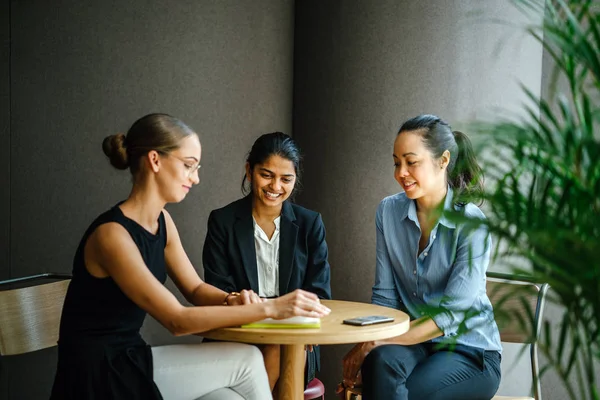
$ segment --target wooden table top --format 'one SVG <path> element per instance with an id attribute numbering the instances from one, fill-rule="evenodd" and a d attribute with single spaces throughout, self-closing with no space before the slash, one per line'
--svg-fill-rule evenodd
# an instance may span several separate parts
<path id="1" fill-rule="evenodd" d="M 233 341 L 258 344 L 272 344 L 293 345 L 318 344 L 322 345 L 331 344 L 337 344 L 356 343 L 374 340 L 379 340 L 397 336 L 406 332 L 409 328 L 409 316 L 401 311 L 386 307 L 365 303 L 335 300 L 322 300 L 322 303 L 331 309 L 331 314 L 321 319 L 321 327 L 317 329 L 263 329 L 234 327 L 236 328 L 223 328 L 201 333 L 201 336 L 216 340 Z M 354 326 L 343 324 L 342 320 L 346 319 L 370 315 L 381 315 L 395 318 L 393 322 L 384 323 L 366 326 Z"/>

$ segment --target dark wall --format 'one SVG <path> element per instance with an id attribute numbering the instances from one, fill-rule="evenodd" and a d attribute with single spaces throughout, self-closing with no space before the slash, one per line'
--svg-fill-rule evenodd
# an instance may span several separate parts
<path id="1" fill-rule="evenodd" d="M 12 191 L 1 191 L 1 261 L 11 255 L 11 263 L 0 261 L 0 274 L 18 277 L 45 271 L 70 272 L 74 252 L 82 233 L 95 216 L 129 194 L 130 178 L 127 172 L 113 169 L 102 153 L 101 142 L 105 136 L 127 130 L 134 120 L 150 112 L 166 112 L 181 118 L 199 132 L 202 144 L 200 183 L 182 204 L 168 205 L 190 258 L 201 274 L 201 251 L 209 212 L 241 196 L 239 188 L 246 154 L 255 138 L 261 133 L 277 130 L 290 132 L 292 103 L 293 1 L 265 0 L 249 2 L 233 0 L 145 1 L 92 1 L 58 0 L 12 1 L 10 19 L 12 30 L 11 61 L 12 108 L 8 108 L 7 67 L 8 1 L 2 0 L 2 58 L 0 68 L 0 106 L 2 130 L 1 183 L 6 188 L 11 177 Z M 50 350 L 3 361 L 1 376 L 11 375 L 10 400 L 46 399 L 54 373 L 55 353 Z M 168 332 L 149 318 L 143 333 L 151 344 L 168 343 L 174 340 Z M 10 216 L 10 242 L 4 222 Z M 11 122 L 10 134 L 4 126 Z"/>
<path id="2" fill-rule="evenodd" d="M 3 143 L 0 147 L 0 186 L 3 190 L 0 190 L 0 280 L 9 278 L 10 254 L 9 234 L 10 210 L 10 158 L 11 154 L 10 139 L 10 63 L 10 38 L 9 9 L 10 5 L 9 0 L 1 0 L 0 3 L 0 143 Z"/>
<path id="3" fill-rule="evenodd" d="M 9 240 L 10 220 L 10 81 L 9 77 L 10 65 L 10 47 L 9 0 L 0 0 L 0 144 L 0 249 L 0 280 L 7 279 L 10 274 L 10 244 Z M 4 372 L 4 363 L 0 362 L 0 400 L 6 400 L 8 396 L 8 387 L 9 379 L 8 374 Z"/>
<path id="4" fill-rule="evenodd" d="M 0 280 L 9 278 L 10 255 L 9 232 L 10 224 L 10 81 L 9 77 L 10 61 L 10 47 L 9 0 L 0 0 L 0 144 L 0 178 L 0 213 Z M 4 363 L 0 362 L 0 400 L 8 400 L 8 374 L 4 372 Z"/>
<path id="5" fill-rule="evenodd" d="M 70 271 L 72 253 L 80 235 L 93 217 L 128 194 L 130 183 L 126 174 L 111 169 L 100 149 L 101 140 L 107 135 L 126 130 L 135 119 L 149 112 L 162 111 L 178 116 L 199 131 L 203 147 L 201 183 L 183 204 L 173 207 L 175 216 L 187 216 L 179 222 L 183 239 L 191 258 L 198 264 L 205 223 L 209 210 L 238 195 L 235 182 L 242 171 L 244 154 L 255 136 L 267 129 L 289 130 L 291 110 L 291 65 L 292 11 L 290 2 L 263 1 L 258 4 L 238 1 L 136 2 L 107 1 L 85 2 L 63 0 L 59 2 L 33 1 L 12 3 L 13 28 L 12 125 L 11 138 L 13 181 L 11 226 L 13 274 L 26 275 L 43 269 Z"/>

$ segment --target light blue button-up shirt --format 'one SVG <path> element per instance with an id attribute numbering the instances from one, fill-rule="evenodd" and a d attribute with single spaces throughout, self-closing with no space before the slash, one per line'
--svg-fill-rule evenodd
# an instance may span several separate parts
<path id="1" fill-rule="evenodd" d="M 403 193 L 384 198 L 377 209 L 376 218 L 377 237 L 376 248 L 376 277 L 372 295 L 372 303 L 402 310 L 409 313 L 412 319 L 429 315 L 443 332 L 443 336 L 436 338 L 433 342 L 462 344 L 488 350 L 502 351 L 499 332 L 493 317 L 493 310 L 486 293 L 486 271 L 490 260 L 491 240 L 485 228 L 467 230 L 442 216 L 431 232 L 427 246 L 418 254 L 421 231 L 416 212 L 416 203 Z M 449 187 L 443 209 L 462 211 L 466 217 L 486 218 L 480 209 L 472 203 L 461 206 L 452 204 L 453 191 Z"/>

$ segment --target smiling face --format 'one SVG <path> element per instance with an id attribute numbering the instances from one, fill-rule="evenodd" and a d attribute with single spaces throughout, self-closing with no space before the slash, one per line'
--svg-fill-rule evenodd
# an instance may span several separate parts
<path id="1" fill-rule="evenodd" d="M 293 191 L 296 180 L 296 173 L 293 162 L 278 155 L 272 155 L 266 159 L 264 163 L 257 163 L 252 170 L 247 162 L 246 167 L 246 178 L 251 184 L 254 207 L 273 207 L 280 210 L 283 202 L 289 198 Z"/>
<path id="2" fill-rule="evenodd" d="M 201 155 L 201 146 L 197 135 L 190 135 L 181 141 L 179 148 L 167 154 L 160 157 L 160 172 L 157 176 L 162 197 L 168 202 L 178 202 L 182 201 L 190 190 L 192 186 L 199 183 L 199 177 L 198 172 Z"/>
<path id="3" fill-rule="evenodd" d="M 447 186 L 446 171 L 450 155 L 446 150 L 439 159 L 434 159 L 431 153 L 425 145 L 419 132 L 415 131 L 408 131 L 399 133 L 395 141 L 393 156 L 395 169 L 394 174 L 395 178 L 404 190 L 408 198 L 416 200 L 422 198 L 438 198 L 445 195 Z"/>

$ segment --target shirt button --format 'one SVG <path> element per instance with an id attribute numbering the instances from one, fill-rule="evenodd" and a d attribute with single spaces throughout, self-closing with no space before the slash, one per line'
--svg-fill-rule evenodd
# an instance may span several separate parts
<path id="1" fill-rule="evenodd" d="M 269 272 L 272 272 L 272 267 L 270 266 L 267 268 Z"/>
<path id="2" fill-rule="evenodd" d="M 415 292 L 413 292 L 413 296 L 417 297 L 415 296 L 417 296 Z"/>
<path id="3" fill-rule="evenodd" d="M 416 268 L 413 272 L 413 274 L 416 274 L 417 272 Z"/>
<path id="4" fill-rule="evenodd" d="M 426 252 L 424 252 L 423 255 L 425 257 L 429 254 Z"/>

